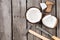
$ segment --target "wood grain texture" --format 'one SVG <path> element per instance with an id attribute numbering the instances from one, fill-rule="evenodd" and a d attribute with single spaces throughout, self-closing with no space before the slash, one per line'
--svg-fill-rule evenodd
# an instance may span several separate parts
<path id="1" fill-rule="evenodd" d="M 0 40 L 11 40 L 11 0 L 0 0 Z"/>
<path id="2" fill-rule="evenodd" d="M 27 9 L 29 9 L 31 7 L 36 7 L 40 9 L 40 5 L 39 5 L 41 1 L 42 0 L 27 0 Z M 34 24 L 28 23 L 27 21 L 28 27 L 31 26 L 32 26 L 32 30 L 36 31 L 36 32 L 41 34 L 41 32 L 37 30 L 36 29 L 35 27 L 37 26 Z M 40 39 L 36 37 L 31 34 L 28 34 L 28 40 L 40 40 Z"/>
<path id="3" fill-rule="evenodd" d="M 50 28 L 45 27 L 47 26 L 42 25 L 42 28 L 46 30 L 51 33 L 51 34 L 56 35 L 56 28 L 52 29 Z M 50 14 L 55 16 L 55 4 L 52 9 L 52 12 L 46 14 Z M 47 37 L 48 38 L 52 40 L 50 36 L 49 38 L 49 35 L 46 35 L 46 34 L 42 32 L 42 35 Z M 55 0 L 47 0 L 53 2 L 55 3 Z M 46 2 L 46 0 L 42 0 L 42 2 Z"/>
<path id="4" fill-rule="evenodd" d="M 26 30 L 26 21 L 25 17 L 26 7 L 26 0 L 12 0 L 13 13 L 13 40 L 27 40 L 26 37 L 26 35 L 24 34 Z"/>
<path id="5" fill-rule="evenodd" d="M 59 21 L 58 23 L 57 30 L 57 35 L 60 39 L 60 0 L 56 0 L 57 4 L 57 17 Z"/>
<path id="6" fill-rule="evenodd" d="M 42 32 L 42 34 L 41 31 L 40 31 L 36 29 L 37 24 L 32 24 L 26 21 L 26 19 L 25 19 L 25 13 L 29 7 L 30 8 L 30 7 L 36 7 L 40 9 L 40 6 L 39 3 L 43 2 L 44 3 L 46 0 L 0 0 L 0 40 L 12 40 L 12 36 L 13 36 L 13 40 L 42 40 L 34 36 L 32 34 L 29 33 L 28 36 L 26 37 L 25 32 L 26 32 L 26 27 L 29 27 L 32 26 L 32 30 L 36 31 L 38 33 L 52 40 L 51 37 Z M 51 13 L 48 13 L 52 15 L 57 16 L 58 19 L 59 21 L 58 25 L 57 25 L 57 31 L 55 27 L 54 29 L 46 28 L 47 27 L 41 24 L 38 24 L 38 26 L 40 26 L 41 27 L 42 26 L 43 29 L 47 30 L 48 32 L 50 32 L 51 34 L 53 34 L 53 35 L 57 35 L 57 37 L 59 37 L 60 38 L 60 0 L 48 0 L 54 2 L 56 4 L 54 5 Z M 12 28 L 13 28 L 13 35 L 11 34 L 12 32 L 11 31 L 12 31 L 12 29 L 11 29 L 11 22 L 14 23 L 12 24 Z M 13 15 L 13 17 L 11 17 L 11 14 Z M 26 25 L 26 22 L 27 22 L 27 25 Z M 13 6 L 11 7 L 11 5 Z M 13 20 L 12 22 L 11 20 Z M 12 8 L 12 10 L 11 9 Z M 11 12 L 11 11 L 13 11 Z M 14 18 L 12 19 L 12 18 Z M 29 37 L 27 38 L 27 37 Z M 43 13 L 44 14 L 44 13 Z"/>

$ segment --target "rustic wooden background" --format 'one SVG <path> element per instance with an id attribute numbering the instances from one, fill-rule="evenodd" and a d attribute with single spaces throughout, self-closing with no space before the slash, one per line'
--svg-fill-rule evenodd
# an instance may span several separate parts
<path id="1" fill-rule="evenodd" d="M 29 33 L 28 35 L 24 35 L 25 31 L 29 26 L 33 26 L 32 29 L 33 30 L 42 35 L 48 37 L 46 38 L 50 38 L 52 40 L 49 36 L 45 34 L 40 31 L 36 30 L 35 26 L 36 28 L 36 25 L 32 24 L 27 22 L 25 18 L 25 13 L 27 10 L 29 8 L 34 6 L 40 8 L 40 7 L 39 3 L 47 1 L 45 0 L 0 0 L 0 40 L 42 40 L 38 38 Z M 52 34 L 57 36 L 60 37 L 60 0 L 51 0 L 49 1 L 53 1 L 55 4 L 51 13 L 49 13 L 55 16 L 59 19 L 59 22 L 56 28 L 55 29 L 51 29 L 47 28 L 40 24 L 39 26 L 48 31 Z"/>

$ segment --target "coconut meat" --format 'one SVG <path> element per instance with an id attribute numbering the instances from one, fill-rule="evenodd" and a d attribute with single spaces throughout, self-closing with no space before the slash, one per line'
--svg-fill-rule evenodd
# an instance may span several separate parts
<path id="1" fill-rule="evenodd" d="M 54 28 L 57 22 L 57 18 L 51 15 L 49 15 L 45 16 L 42 20 L 43 24 L 50 28 Z"/>
<path id="2" fill-rule="evenodd" d="M 47 6 L 45 3 L 40 3 L 40 5 L 43 11 L 44 10 L 48 7 Z"/>
<path id="3" fill-rule="evenodd" d="M 41 20 L 42 16 L 42 14 L 38 8 L 31 8 L 27 11 L 26 16 L 27 20 L 32 23 L 35 23 Z"/>

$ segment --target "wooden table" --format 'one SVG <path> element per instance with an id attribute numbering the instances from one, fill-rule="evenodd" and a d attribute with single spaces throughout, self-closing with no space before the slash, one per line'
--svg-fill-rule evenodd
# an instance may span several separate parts
<path id="1" fill-rule="evenodd" d="M 40 10 L 40 6 L 39 3 L 47 1 L 45 0 L 0 0 L 0 40 L 42 40 L 38 38 L 29 33 L 28 35 L 24 35 L 26 29 L 30 26 L 32 26 L 32 30 L 33 30 L 42 35 L 52 40 L 51 37 L 50 37 L 42 32 L 38 30 L 37 31 L 35 27 L 37 26 L 34 24 L 32 24 L 26 21 L 25 16 L 25 14 L 28 8 L 33 7 L 38 7 Z M 52 34 L 58 36 L 56 37 L 60 37 L 60 0 L 51 0 L 49 1 L 53 1 L 55 4 L 51 13 L 49 13 L 57 17 L 59 21 L 59 22 L 56 28 L 52 29 L 47 28 L 41 24 L 39 24 L 39 26 L 48 31 Z"/>

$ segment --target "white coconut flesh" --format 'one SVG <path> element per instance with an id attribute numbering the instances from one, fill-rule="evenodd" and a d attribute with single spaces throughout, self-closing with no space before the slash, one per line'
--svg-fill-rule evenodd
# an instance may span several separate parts
<path id="1" fill-rule="evenodd" d="M 44 3 L 40 3 L 40 5 L 42 9 L 43 10 L 47 8 L 47 5 Z"/>
<path id="2" fill-rule="evenodd" d="M 42 20 L 43 24 L 48 27 L 50 28 L 54 28 L 56 26 L 57 22 L 57 18 L 51 15 L 49 15 L 45 16 Z"/>
<path id="3" fill-rule="evenodd" d="M 27 20 L 32 23 L 36 23 L 40 21 L 42 17 L 42 14 L 38 8 L 31 8 L 27 11 L 26 16 Z"/>

